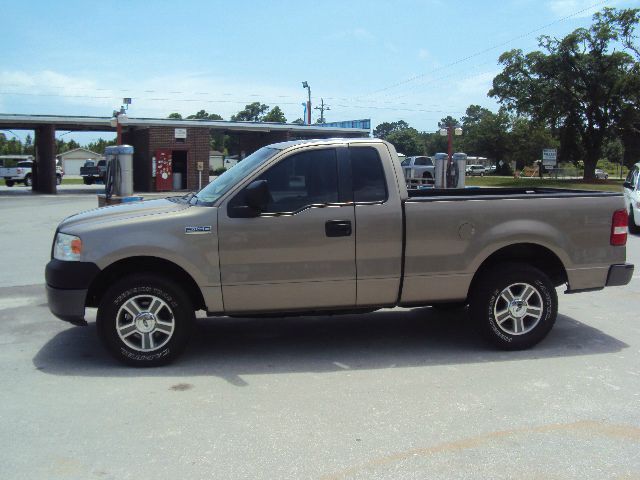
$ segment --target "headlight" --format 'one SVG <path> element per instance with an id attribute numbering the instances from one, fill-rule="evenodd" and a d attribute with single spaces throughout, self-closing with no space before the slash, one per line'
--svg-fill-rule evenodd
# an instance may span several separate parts
<path id="1" fill-rule="evenodd" d="M 58 233 L 54 243 L 54 253 L 53 255 L 55 259 L 66 261 L 79 261 L 82 251 L 82 242 L 79 237 L 62 233 Z"/>

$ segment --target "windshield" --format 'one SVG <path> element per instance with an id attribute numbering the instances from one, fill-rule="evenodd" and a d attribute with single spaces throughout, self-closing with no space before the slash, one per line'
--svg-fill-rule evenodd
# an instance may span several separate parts
<path id="1" fill-rule="evenodd" d="M 407 159 L 402 160 L 401 165 L 404 166 L 410 166 L 411 159 L 409 158 L 405 158 Z"/>
<path id="2" fill-rule="evenodd" d="M 225 172 L 210 183 L 197 193 L 197 204 L 211 205 L 234 186 L 243 179 L 260 165 L 275 155 L 280 150 L 267 147 L 263 147 L 247 157 Z"/>

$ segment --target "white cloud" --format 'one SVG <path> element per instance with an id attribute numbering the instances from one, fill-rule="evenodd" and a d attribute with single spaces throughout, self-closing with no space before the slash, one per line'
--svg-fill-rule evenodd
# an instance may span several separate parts
<path id="1" fill-rule="evenodd" d="M 418 52 L 418 57 L 419 59 L 424 60 L 428 59 L 431 57 L 431 53 L 426 49 L 424 48 L 420 48 Z"/>
<path id="2" fill-rule="evenodd" d="M 480 98 L 486 98 L 487 93 L 492 87 L 493 78 L 501 71 L 488 71 L 486 72 L 480 73 L 462 79 L 456 82 L 455 84 L 457 92 L 460 97 L 466 97 L 479 99 Z"/>
<path id="3" fill-rule="evenodd" d="M 94 115 L 108 115 L 120 106 L 123 97 L 132 97 L 133 101 L 130 110 L 130 116 L 164 117 L 173 111 L 188 115 L 201 109 L 220 114 L 226 119 L 240 110 L 247 104 L 257 101 L 273 106 L 279 104 L 290 121 L 302 116 L 302 103 L 305 98 L 305 91 L 301 88 L 275 86 L 207 75 L 198 72 L 150 76 L 146 78 L 127 81 L 128 85 L 122 85 L 119 77 L 110 78 L 82 76 L 72 76 L 48 70 L 38 72 L 14 71 L 0 71 L 0 91 L 6 102 L 2 111 L 12 113 Z"/>

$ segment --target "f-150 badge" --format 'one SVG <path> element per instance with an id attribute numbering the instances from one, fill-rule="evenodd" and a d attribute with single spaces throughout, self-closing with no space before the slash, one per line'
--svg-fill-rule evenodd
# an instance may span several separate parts
<path id="1" fill-rule="evenodd" d="M 185 228 L 185 234 L 206 234 L 211 233 L 212 226 L 188 226 L 186 227 Z"/>

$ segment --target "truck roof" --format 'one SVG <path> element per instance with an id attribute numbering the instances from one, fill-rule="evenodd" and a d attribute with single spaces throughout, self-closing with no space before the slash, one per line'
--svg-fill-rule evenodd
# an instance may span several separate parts
<path id="1" fill-rule="evenodd" d="M 384 143 L 383 140 L 375 138 L 327 138 L 323 139 L 302 139 L 276 143 L 269 145 L 269 147 L 283 150 L 298 145 L 317 145 L 343 143 Z"/>

